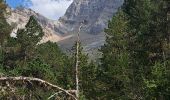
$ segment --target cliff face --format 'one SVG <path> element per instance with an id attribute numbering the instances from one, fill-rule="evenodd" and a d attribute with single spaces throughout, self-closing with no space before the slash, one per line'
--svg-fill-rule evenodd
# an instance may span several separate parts
<path id="1" fill-rule="evenodd" d="M 123 3 L 124 0 L 74 0 L 73 2 L 67 10 L 64 16 L 59 19 L 58 26 L 59 29 L 64 32 L 73 32 L 77 31 L 78 28 L 81 22 L 84 20 L 87 22 L 87 25 L 84 26 L 81 31 L 86 33 L 95 34 L 102 32 L 104 28 L 106 28 L 108 20 L 115 14 L 118 9 Z"/>
<path id="2" fill-rule="evenodd" d="M 50 20 L 39 14 L 35 12 L 30 9 L 22 8 L 18 8 L 14 10 L 13 10 L 9 8 L 8 9 L 11 13 L 11 14 L 7 19 L 8 23 L 10 23 L 14 28 L 13 33 L 12 31 L 12 36 L 15 36 L 15 32 L 16 33 L 18 29 L 24 28 L 29 19 L 30 16 L 33 15 L 34 15 L 37 20 L 42 27 L 45 34 L 45 36 L 44 36 L 42 41 L 40 42 L 45 42 L 49 40 L 54 42 L 58 42 L 58 41 L 62 40 L 63 37 L 57 32 L 55 31 L 55 27 L 56 27 L 52 20 Z"/>

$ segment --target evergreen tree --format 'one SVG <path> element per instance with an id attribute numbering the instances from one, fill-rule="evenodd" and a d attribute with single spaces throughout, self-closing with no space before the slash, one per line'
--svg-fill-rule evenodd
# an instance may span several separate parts
<path id="1" fill-rule="evenodd" d="M 41 27 L 37 21 L 34 17 L 35 16 L 31 16 L 28 22 L 25 27 L 25 29 L 18 30 L 17 35 L 17 42 L 20 43 L 20 46 L 22 54 L 24 59 L 29 59 L 33 57 L 34 57 L 33 53 L 37 44 L 39 43 L 42 38 L 44 34 Z"/>
<path id="2" fill-rule="evenodd" d="M 11 27 L 10 26 L 7 22 L 5 17 L 6 13 L 6 7 L 7 7 L 4 1 L 5 0 L 0 0 L 0 44 L 2 47 L 2 42 L 3 44 L 5 38 L 8 37 L 11 31 Z"/>
<path id="3" fill-rule="evenodd" d="M 71 65 L 71 61 L 69 57 L 61 51 L 57 44 L 58 43 L 46 42 L 48 43 L 44 43 L 37 46 L 36 55 L 41 58 L 45 62 L 49 65 L 50 65 L 53 70 L 54 74 L 55 74 L 55 78 L 57 79 L 56 83 L 64 88 L 73 89 L 73 87 L 71 87 L 71 85 L 73 81 L 69 79 L 72 78 L 68 75 L 74 74 L 70 71 L 72 67 Z"/>
<path id="4" fill-rule="evenodd" d="M 5 50 L 4 45 L 4 41 L 5 41 L 8 36 L 9 38 L 10 31 L 11 33 L 11 28 L 9 24 L 7 22 L 5 17 L 7 12 L 6 11 L 6 7 L 7 7 L 4 1 L 5 0 L 0 0 L 0 62 L 2 65 L 4 58 L 4 52 Z"/>
<path id="5" fill-rule="evenodd" d="M 109 21 L 108 28 L 105 30 L 106 34 L 106 41 L 105 45 L 101 48 L 102 54 L 103 54 L 101 60 L 101 71 L 98 77 L 99 83 L 102 87 L 98 87 L 102 90 L 99 90 L 103 92 L 99 93 L 100 99 L 106 99 L 104 98 L 111 99 L 122 99 L 126 97 L 127 99 L 129 91 L 128 90 L 130 82 L 129 83 L 130 77 L 131 69 L 129 65 L 129 60 L 130 58 L 127 49 L 127 33 L 126 35 L 127 27 L 127 23 L 126 16 L 123 11 L 119 11 L 112 19 L 113 20 Z"/>
<path id="6" fill-rule="evenodd" d="M 98 72 L 96 64 L 92 61 L 89 63 L 88 64 L 88 65 L 81 67 L 80 74 L 80 84 L 81 82 L 80 86 L 81 84 L 80 90 L 81 88 L 82 94 L 85 96 L 83 97 L 89 100 L 97 99 L 96 95 L 97 91 L 96 82 L 98 81 L 96 80 L 97 74 L 97 70 Z"/>
<path id="7" fill-rule="evenodd" d="M 154 79 L 153 78 L 153 71 L 156 69 L 162 70 L 165 74 L 164 69 L 169 70 L 167 61 L 169 61 L 169 49 L 168 51 L 169 47 L 168 39 L 169 35 L 166 28 L 167 28 L 167 13 L 165 9 L 164 11 L 164 0 L 128 0 L 130 1 L 125 1 L 124 10 L 124 11 L 128 16 L 129 22 L 129 26 L 128 37 L 131 39 L 127 42 L 129 42 L 129 46 L 128 46 L 132 60 L 131 66 L 133 66 L 134 71 L 134 75 L 139 77 L 135 78 L 139 85 L 138 87 L 142 87 L 145 88 L 145 84 L 143 84 L 143 77 L 145 81 L 147 79 L 152 80 L 150 85 L 156 86 L 158 90 L 153 92 L 153 90 L 150 94 L 146 92 L 148 90 L 139 89 L 144 98 L 145 96 L 147 99 L 147 94 L 149 98 L 153 98 L 161 99 L 165 96 L 166 97 L 165 93 L 163 93 L 163 91 L 167 93 L 167 91 L 163 88 L 167 87 L 164 82 L 164 86 L 160 86 L 157 84 L 153 84 Z M 164 76 L 163 80 L 168 80 Z M 156 94 L 161 91 L 162 91 L 161 94 Z M 155 93 L 154 92 L 158 92 L 154 95 L 151 95 Z M 131 5 L 131 3 L 133 4 L 135 5 Z M 157 73 L 159 76 L 161 73 L 160 74 Z M 157 80 L 161 81 L 160 79 Z M 148 82 L 147 85 L 148 87 Z"/>
<path id="8" fill-rule="evenodd" d="M 169 99 L 168 95 L 169 91 L 165 89 L 169 88 L 169 82 L 170 82 L 168 73 L 169 69 L 169 40 L 168 42 L 169 35 L 167 31 L 168 24 L 167 23 L 167 12 L 164 8 L 164 0 L 125 0 L 123 7 L 123 18 L 119 13 L 115 16 L 111 22 L 109 22 L 108 29 L 106 29 L 107 37 L 105 46 L 101 50 L 103 54 L 101 61 L 101 76 L 101 80 L 105 81 L 103 83 L 106 88 L 102 90 L 111 91 L 107 94 L 103 94 L 103 98 L 107 98 L 109 99 L 113 98 L 120 99 Z M 124 75 L 124 77 L 120 76 Z"/>
<path id="9" fill-rule="evenodd" d="M 9 51 L 8 49 L 6 53 L 5 51 L 5 57 L 4 61 L 6 66 L 9 68 L 13 68 L 15 66 L 20 65 L 25 66 L 23 65 L 27 63 L 27 61 L 29 61 L 34 58 L 36 58 L 35 53 L 36 48 L 38 44 L 42 38 L 44 34 L 41 27 L 38 23 L 36 19 L 35 20 L 34 16 L 31 16 L 27 24 L 26 23 L 25 29 L 19 29 L 17 33 L 17 37 L 15 38 L 10 38 L 8 39 L 8 43 L 7 45 L 9 49 Z"/>

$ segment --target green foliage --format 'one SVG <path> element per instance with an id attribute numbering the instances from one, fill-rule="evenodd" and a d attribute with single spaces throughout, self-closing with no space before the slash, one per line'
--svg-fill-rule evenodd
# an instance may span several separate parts
<path id="1" fill-rule="evenodd" d="M 106 43 L 99 51 L 103 53 L 98 66 L 92 61 L 89 61 L 88 54 L 83 53 L 83 48 L 80 42 L 79 55 L 79 66 L 78 72 L 80 92 L 80 100 L 157 100 L 170 100 L 170 52 L 168 12 L 168 0 L 125 0 L 124 5 L 108 23 L 108 28 L 105 29 L 106 37 Z M 5 18 L 6 12 L 6 6 L 3 0 L 0 0 L 0 72 L 0 76 L 23 76 L 40 78 L 69 90 L 75 90 L 75 77 L 76 49 L 77 43 L 73 46 L 71 58 L 62 52 L 56 43 L 49 42 L 41 44 L 39 44 L 44 34 L 41 27 L 34 17 L 32 15 L 30 18 L 24 29 L 18 30 L 16 38 L 9 37 L 11 29 Z M 14 83 L 6 82 L 0 82 L 0 99 L 5 100 L 11 99 L 46 100 L 50 95 L 55 93 L 55 91 L 49 87 L 45 87 L 42 84 L 26 82 L 18 82 Z M 62 99 L 57 96 L 52 99 Z"/>
<path id="2" fill-rule="evenodd" d="M 97 66 L 92 62 L 89 63 L 88 62 L 86 66 L 81 66 L 80 71 L 80 80 L 81 86 L 80 88 L 82 92 L 86 99 L 84 100 L 89 99 L 96 99 L 96 97 L 95 92 L 96 94 L 96 89 L 97 87 L 95 86 L 96 80 L 97 70 Z"/>
<path id="3" fill-rule="evenodd" d="M 145 85 L 146 85 L 146 89 L 147 93 L 146 94 L 146 98 L 151 99 L 162 98 L 166 100 L 166 99 L 170 99 L 169 98 L 170 89 L 169 91 L 170 85 L 170 83 L 169 85 L 170 81 L 169 78 L 170 74 L 169 73 L 170 69 L 167 67 L 166 67 L 165 63 L 168 64 L 168 62 L 164 62 L 164 63 L 157 62 L 153 67 L 152 65 L 151 78 L 149 79 L 144 79 Z"/>
<path id="4" fill-rule="evenodd" d="M 12 69 L 18 65 L 23 66 L 32 59 L 36 58 L 35 54 L 36 50 L 36 46 L 42 38 L 44 33 L 43 32 L 41 27 L 33 16 L 31 16 L 28 22 L 25 27 L 25 29 L 22 29 L 18 30 L 17 34 L 17 38 L 15 38 L 9 37 L 7 43 L 5 45 L 6 48 L 4 49 L 5 51 L 4 53 L 5 57 L 3 63 L 4 61 L 4 67 L 8 68 L 7 69 L 11 68 Z"/>
<path id="5" fill-rule="evenodd" d="M 23 47 L 25 47 L 26 50 L 27 48 L 27 46 L 32 46 L 32 47 L 36 45 L 37 45 L 37 44 L 42 38 L 42 37 L 44 34 L 41 27 L 38 23 L 34 16 L 31 16 L 28 22 L 25 27 L 25 29 L 18 30 L 17 35 L 17 39 L 18 43 L 21 43 L 21 47 L 25 48 Z"/>
<path id="6" fill-rule="evenodd" d="M 48 42 L 47 43 L 41 44 L 37 46 L 37 50 L 36 51 L 38 56 L 42 59 L 43 59 L 43 61 L 49 64 L 55 73 L 54 72 L 55 77 L 57 80 L 57 84 L 58 84 L 65 88 L 70 88 L 68 89 L 72 88 L 73 84 L 73 80 L 71 78 L 72 75 L 75 75 L 71 72 L 72 68 L 71 61 L 68 56 L 65 55 L 60 49 L 56 43 Z"/>
<path id="7" fill-rule="evenodd" d="M 67 56 L 62 52 L 56 43 L 48 42 L 47 43 L 41 44 L 37 46 L 37 50 L 36 50 L 39 55 L 40 58 L 44 59 L 44 61 L 51 65 L 53 66 L 51 67 L 59 68 L 63 68 L 61 67 L 69 65 L 68 59 L 69 60 Z"/>
<path id="8" fill-rule="evenodd" d="M 0 52 L 1 57 L 0 62 L 1 66 L 0 67 L 0 71 L 1 75 L 6 76 L 21 76 L 34 77 L 42 79 L 62 87 L 67 87 L 67 82 L 65 82 L 66 77 L 65 77 L 67 70 L 70 66 L 69 58 L 63 53 L 60 50 L 57 44 L 55 43 L 48 42 L 43 44 L 39 44 L 40 40 L 41 40 L 44 33 L 43 32 L 41 27 L 33 16 L 31 16 L 29 21 L 28 22 L 25 27 L 25 29 L 22 29 L 18 30 L 17 34 L 17 38 L 15 38 L 9 37 L 2 52 Z M 3 91 L 3 95 L 0 95 L 0 99 L 15 98 L 25 98 L 30 100 L 31 99 L 43 99 L 45 100 L 56 91 L 51 90 L 53 89 L 48 90 L 48 88 L 40 86 L 42 85 L 35 83 L 24 82 L 26 83 L 24 84 L 19 83 L 21 82 L 9 84 L 11 85 L 11 87 L 7 88 L 3 86 L 3 85 L 7 84 L 5 83 L 0 82 L 0 86 L 2 86 L 7 89 Z M 14 91 L 10 92 L 12 88 Z M 45 92 L 48 91 L 48 93 Z"/>
<path id="9" fill-rule="evenodd" d="M 11 27 L 10 26 L 7 22 L 5 17 L 6 9 L 6 3 L 5 5 L 4 0 L 0 0 L 0 44 L 2 47 L 2 44 L 4 41 L 9 35 L 11 31 Z"/>
<path id="10" fill-rule="evenodd" d="M 128 52 L 127 51 L 127 36 L 126 38 L 127 25 L 128 21 L 126 19 L 126 14 L 121 11 L 120 11 L 111 19 L 113 20 L 109 21 L 108 27 L 105 31 L 107 34 L 106 44 L 102 47 L 100 51 L 102 51 L 103 55 L 101 59 L 101 73 L 99 77 L 98 75 L 98 78 L 102 87 L 99 87 L 102 89 L 103 93 L 101 94 L 99 94 L 103 99 L 106 98 L 110 99 L 115 98 L 120 99 L 121 96 L 124 97 L 125 93 L 127 90 L 127 86 L 132 83 L 129 82 L 131 74 L 131 68 L 129 65 L 130 57 Z M 102 94 L 105 93 L 107 94 Z"/>
<path id="11" fill-rule="evenodd" d="M 169 64 L 166 62 L 169 62 L 169 41 L 167 38 L 169 37 L 168 32 L 166 28 L 168 27 L 167 22 L 167 13 L 163 6 L 164 0 L 125 0 L 122 10 L 118 12 L 108 24 L 108 29 L 105 30 L 107 37 L 105 45 L 101 49 L 103 55 L 101 59 L 101 72 L 98 78 L 101 89 L 105 92 L 99 94 L 103 100 L 104 98 L 111 99 L 142 99 L 162 99 L 168 100 L 169 89 L 168 91 L 169 86 L 170 78 L 166 71 L 169 70 Z"/>
<path id="12" fill-rule="evenodd" d="M 17 35 L 17 41 L 20 45 L 21 51 L 23 55 L 24 59 L 30 59 L 34 57 L 34 54 L 33 53 L 37 44 L 39 43 L 42 38 L 44 34 L 41 27 L 38 23 L 34 17 L 35 16 L 31 16 L 28 22 L 25 27 L 25 29 L 18 30 Z"/>

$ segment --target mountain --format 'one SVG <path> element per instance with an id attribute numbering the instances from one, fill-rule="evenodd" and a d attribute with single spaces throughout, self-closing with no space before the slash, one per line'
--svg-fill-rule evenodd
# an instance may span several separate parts
<path id="1" fill-rule="evenodd" d="M 123 4 L 124 0 L 74 0 L 67 10 L 64 16 L 61 17 L 55 24 L 56 24 L 58 29 L 60 29 L 60 32 L 67 34 L 73 34 L 73 37 L 69 38 L 69 40 L 66 40 L 68 39 L 58 42 L 60 43 L 62 47 L 66 47 L 69 49 L 71 44 L 73 44 L 76 38 L 75 35 L 76 37 L 75 33 L 77 33 L 81 22 L 84 21 L 87 23 L 81 28 L 80 37 L 81 40 L 84 47 L 85 47 L 85 51 L 92 53 L 96 53 L 97 52 L 92 50 L 97 49 L 104 44 L 105 39 L 104 28 L 108 28 L 107 27 L 108 20 L 112 18 L 112 17 L 117 11 L 122 4 Z"/>
<path id="2" fill-rule="evenodd" d="M 66 12 L 64 16 L 63 16 L 58 20 L 52 20 L 48 19 L 41 15 L 31 10 L 26 8 L 20 7 L 14 10 L 10 9 L 9 10 L 11 11 L 11 15 L 7 18 L 9 23 L 14 26 L 15 26 L 13 33 L 17 33 L 16 32 L 18 28 L 23 28 L 28 21 L 29 17 L 29 16 L 34 15 L 42 27 L 45 34 L 42 41 L 40 42 L 45 42 L 49 40 L 53 42 L 58 42 L 58 43 L 64 50 L 69 51 L 76 39 L 76 34 L 78 31 L 81 22 L 84 21 L 87 23 L 81 28 L 80 34 L 80 38 L 82 43 L 85 48 L 85 51 L 90 52 L 94 50 L 94 49 L 98 49 L 100 46 L 104 44 L 105 37 L 104 33 L 104 29 L 105 27 L 106 29 L 108 20 L 112 18 L 112 17 L 117 11 L 119 7 L 123 4 L 123 0 L 73 0 L 72 4 L 69 7 Z"/>
<path id="3" fill-rule="evenodd" d="M 83 32 L 93 34 L 97 34 L 103 31 L 104 28 L 106 28 L 108 20 L 117 12 L 118 8 L 122 5 L 123 1 L 124 0 L 74 0 L 73 2 L 67 10 L 64 16 L 59 19 L 60 27 L 61 25 L 60 29 L 63 29 L 63 32 L 72 32 L 70 31 L 77 32 L 78 30 L 78 28 L 81 22 L 85 20 L 87 23 L 82 29 Z"/>

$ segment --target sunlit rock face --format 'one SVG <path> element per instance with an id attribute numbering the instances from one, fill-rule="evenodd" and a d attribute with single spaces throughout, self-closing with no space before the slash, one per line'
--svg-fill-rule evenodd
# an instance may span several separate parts
<path id="1" fill-rule="evenodd" d="M 83 32 L 93 34 L 97 34 L 103 31 L 104 28 L 106 28 L 108 20 L 117 12 L 118 8 L 122 5 L 124 0 L 74 0 L 73 2 L 67 10 L 64 16 L 60 18 L 58 23 L 58 27 L 60 30 L 61 31 L 65 33 L 70 32 L 76 32 L 81 22 L 85 20 L 87 23 L 82 29 Z"/>
<path id="2" fill-rule="evenodd" d="M 21 7 L 19 8 L 18 8 L 14 10 L 13 10 L 9 8 L 7 9 L 10 11 L 10 15 L 7 18 L 8 23 L 10 23 L 14 29 L 12 33 L 12 36 L 16 36 L 16 33 L 18 29 L 24 28 L 29 19 L 31 15 L 35 16 L 35 17 L 39 23 L 42 27 L 45 34 L 41 42 L 45 42 L 51 40 L 49 41 L 57 42 L 61 40 L 62 40 L 63 37 L 60 35 L 61 34 L 55 31 L 55 27 L 56 27 L 52 20 L 48 19 L 45 17 L 41 15 L 30 9 L 25 8 Z"/>

